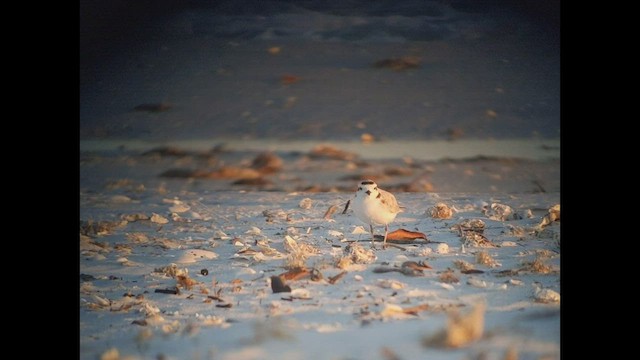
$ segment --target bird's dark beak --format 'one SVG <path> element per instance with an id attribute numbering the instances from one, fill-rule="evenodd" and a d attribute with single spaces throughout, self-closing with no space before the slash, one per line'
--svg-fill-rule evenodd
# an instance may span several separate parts
<path id="1" fill-rule="evenodd" d="M 371 193 L 370 189 L 369 191 L 368 189 L 365 193 L 368 195 L 372 194 Z"/>

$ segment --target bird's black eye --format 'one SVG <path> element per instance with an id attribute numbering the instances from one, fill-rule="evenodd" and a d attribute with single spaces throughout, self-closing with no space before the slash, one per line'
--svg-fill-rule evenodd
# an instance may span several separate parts
<path id="1" fill-rule="evenodd" d="M 378 190 L 378 187 L 375 187 L 374 190 Z"/>
<path id="2" fill-rule="evenodd" d="M 358 190 L 362 190 L 362 187 L 358 187 Z"/>

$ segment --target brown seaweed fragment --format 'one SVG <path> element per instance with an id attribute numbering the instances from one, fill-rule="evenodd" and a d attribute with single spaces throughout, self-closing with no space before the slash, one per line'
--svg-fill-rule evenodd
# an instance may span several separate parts
<path id="1" fill-rule="evenodd" d="M 171 105 L 164 103 L 145 103 L 139 105 L 135 107 L 134 108 L 135 111 L 144 112 L 154 113 L 158 113 L 170 110 L 172 107 Z"/>
<path id="2" fill-rule="evenodd" d="M 401 71 L 420 67 L 421 62 L 421 58 L 416 56 L 402 56 L 404 57 L 383 59 L 375 62 L 373 66 L 377 68 L 387 68 L 396 71 Z"/>

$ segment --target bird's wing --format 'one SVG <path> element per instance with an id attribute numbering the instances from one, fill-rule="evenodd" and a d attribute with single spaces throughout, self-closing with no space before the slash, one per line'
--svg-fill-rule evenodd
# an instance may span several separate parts
<path id="1" fill-rule="evenodd" d="M 381 195 L 381 201 L 385 204 L 389 205 L 391 211 L 395 213 L 401 212 L 402 210 L 399 206 L 397 201 L 394 195 L 384 190 L 380 189 L 378 189 Z"/>

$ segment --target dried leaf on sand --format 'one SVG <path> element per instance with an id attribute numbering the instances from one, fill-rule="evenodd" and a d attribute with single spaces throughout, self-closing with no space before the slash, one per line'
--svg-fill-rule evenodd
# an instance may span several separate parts
<path id="1" fill-rule="evenodd" d="M 446 329 L 430 337 L 425 337 L 422 342 L 424 346 L 431 347 L 454 348 L 458 348 L 466 346 L 476 341 L 482 337 L 484 330 L 484 318 L 486 306 L 483 302 L 474 306 L 472 310 L 465 314 L 461 314 L 457 308 L 453 308 L 449 311 L 447 325 Z"/>
<path id="2" fill-rule="evenodd" d="M 299 280 L 311 276 L 311 271 L 305 267 L 297 267 L 279 275 L 282 279 L 289 280 Z"/>
<path id="3" fill-rule="evenodd" d="M 426 235 L 424 233 L 418 232 L 409 231 L 404 229 L 398 229 L 394 231 L 387 234 L 387 241 L 411 241 L 417 239 L 423 239 L 428 240 Z"/>

